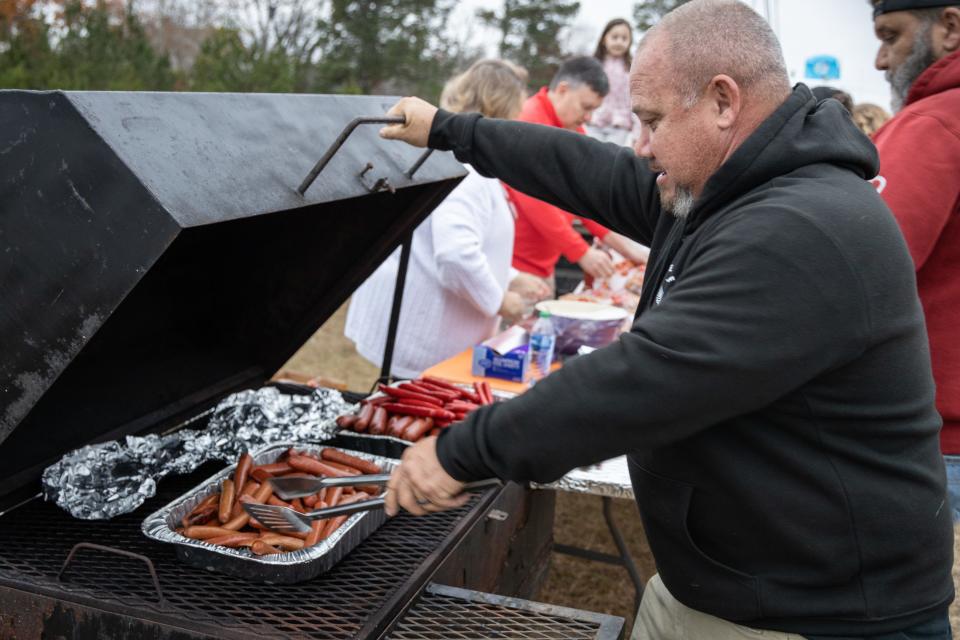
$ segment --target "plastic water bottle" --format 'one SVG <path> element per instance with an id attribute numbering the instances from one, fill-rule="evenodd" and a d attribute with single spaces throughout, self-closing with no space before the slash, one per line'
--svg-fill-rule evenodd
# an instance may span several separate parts
<path id="1" fill-rule="evenodd" d="M 529 348 L 531 371 L 531 384 L 545 377 L 549 372 L 553 360 L 556 340 L 556 335 L 549 311 L 540 311 L 537 319 L 530 332 Z"/>

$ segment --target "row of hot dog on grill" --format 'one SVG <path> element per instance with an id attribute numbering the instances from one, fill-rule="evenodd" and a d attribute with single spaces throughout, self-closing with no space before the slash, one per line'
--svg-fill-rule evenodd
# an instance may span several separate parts
<path id="1" fill-rule="evenodd" d="M 426 436 L 438 435 L 441 430 L 465 418 L 467 414 L 481 407 L 494 403 L 494 398 L 490 386 L 486 381 L 474 382 L 472 391 L 457 386 L 440 379 L 427 376 L 393 386 L 379 384 L 380 395 L 363 400 L 358 413 L 339 416 L 336 421 L 340 428 L 362 433 L 391 436 L 414 442 Z"/>
<path id="2" fill-rule="evenodd" d="M 381 487 L 372 485 L 349 487 L 331 487 L 312 495 L 287 502 L 274 495 L 269 478 L 296 474 L 326 477 L 339 477 L 382 473 L 382 469 L 374 463 L 333 448 L 324 448 L 319 455 L 290 449 L 272 464 L 255 465 L 249 453 L 241 454 L 232 477 L 223 480 L 220 491 L 206 498 L 182 519 L 179 533 L 189 538 L 203 540 L 208 543 L 232 548 L 247 547 L 256 555 L 266 555 L 298 550 L 312 546 L 326 539 L 351 516 L 345 515 L 314 521 L 309 533 L 275 533 L 251 517 L 241 506 L 245 501 L 289 507 L 301 512 L 357 502 L 379 494 Z"/>

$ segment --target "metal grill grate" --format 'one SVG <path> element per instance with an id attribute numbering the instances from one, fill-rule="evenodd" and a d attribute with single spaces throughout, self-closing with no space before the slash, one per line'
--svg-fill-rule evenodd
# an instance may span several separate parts
<path id="1" fill-rule="evenodd" d="M 388 637 L 392 640 L 486 640 L 495 639 L 524 640 L 594 640 L 619 638 L 623 627 L 623 618 L 579 611 L 437 585 L 431 585 L 429 589 L 407 613 Z"/>
<path id="2" fill-rule="evenodd" d="M 440 545 L 480 500 L 477 496 L 465 508 L 424 518 L 397 516 L 382 527 L 329 572 L 305 584 L 276 586 L 257 584 L 221 574 L 199 570 L 179 562 L 173 547 L 150 541 L 140 533 L 142 518 L 209 476 L 216 468 L 207 466 L 188 476 L 166 478 L 156 496 L 135 512 L 108 522 L 77 521 L 54 505 L 35 500 L 0 518 L 0 572 L 5 580 L 18 580 L 131 607 L 126 613 L 138 617 L 145 608 L 156 613 L 153 617 L 161 620 L 168 615 L 183 624 L 184 619 L 252 632 L 265 637 L 353 638 Z M 146 555 L 155 564 L 165 601 L 161 604 L 144 563 L 114 554 L 85 550 L 70 563 L 60 583 L 56 577 L 70 549 L 78 542 L 91 542 Z"/>

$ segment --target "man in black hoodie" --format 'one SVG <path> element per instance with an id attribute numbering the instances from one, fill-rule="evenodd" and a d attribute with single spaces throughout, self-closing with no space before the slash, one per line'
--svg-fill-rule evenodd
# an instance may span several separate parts
<path id="1" fill-rule="evenodd" d="M 615 344 L 574 360 L 516 399 L 483 409 L 441 434 L 409 448 L 390 483 L 388 510 L 422 514 L 460 504 L 462 482 L 494 476 L 514 481 L 551 481 L 572 468 L 627 453 L 637 501 L 660 574 L 649 581 L 634 636 L 693 640 L 747 637 L 784 638 L 950 638 L 946 609 L 952 600 L 952 536 L 927 340 L 909 253 L 892 215 L 866 180 L 877 173 L 876 151 L 834 100 L 819 104 L 805 85 L 790 88 L 776 37 L 760 17 L 737 0 L 693 0 L 668 15 L 643 39 L 631 73 L 632 102 L 645 127 L 635 153 L 560 130 L 438 111 L 420 100 L 406 98 L 391 110 L 407 123 L 383 129 L 383 136 L 452 151 L 479 171 L 651 246 L 651 260 L 635 323 Z"/>

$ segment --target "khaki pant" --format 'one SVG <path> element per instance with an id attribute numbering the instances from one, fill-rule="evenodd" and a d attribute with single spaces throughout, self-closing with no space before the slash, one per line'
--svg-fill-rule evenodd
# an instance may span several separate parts
<path id="1" fill-rule="evenodd" d="M 775 631 L 751 629 L 692 609 L 682 604 L 671 595 L 658 575 L 654 575 L 646 584 L 642 601 L 631 636 L 631 640 L 802 640 L 803 636 Z"/>

